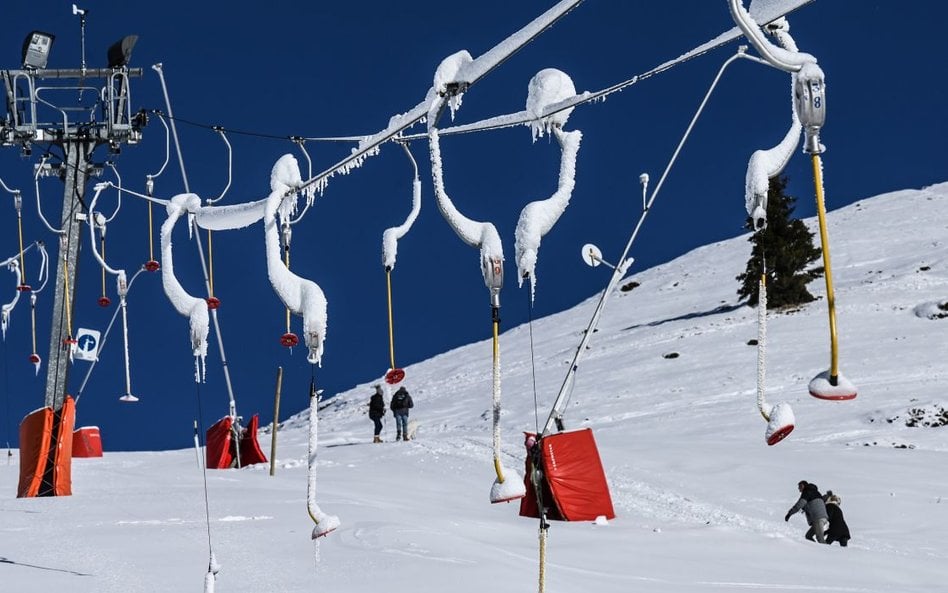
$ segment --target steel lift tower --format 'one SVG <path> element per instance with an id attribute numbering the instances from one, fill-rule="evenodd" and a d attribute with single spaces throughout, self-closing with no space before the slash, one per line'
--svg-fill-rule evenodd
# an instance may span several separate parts
<path id="1" fill-rule="evenodd" d="M 118 154 L 124 145 L 140 142 L 146 119 L 143 113 L 132 113 L 130 105 L 130 78 L 142 76 L 142 70 L 128 68 L 128 61 L 138 36 L 127 36 L 107 49 L 108 63 L 106 68 L 87 68 L 85 58 L 85 19 L 88 12 L 73 5 L 73 14 L 80 16 L 82 32 L 82 61 L 79 69 L 48 69 L 46 65 L 54 40 L 53 34 L 33 31 L 24 39 L 21 69 L 0 70 L 5 88 L 6 116 L 0 123 L 0 145 L 20 148 L 23 155 L 29 157 L 34 148 L 42 148 L 44 155 L 54 146 L 62 150 L 62 162 L 54 164 L 43 161 L 35 166 L 35 176 L 57 175 L 65 182 L 59 228 L 53 228 L 54 221 L 44 220 L 50 231 L 58 235 L 59 249 L 47 368 L 45 405 L 54 412 L 54 425 L 51 439 L 55 440 L 66 395 L 71 348 L 75 346 L 70 327 L 77 273 L 77 264 L 83 223 L 89 215 L 84 198 L 87 181 L 101 172 L 102 167 L 92 162 L 94 150 L 105 144 L 111 154 Z M 54 471 L 53 457 L 58 443 L 50 442 L 49 459 L 38 495 L 51 495 L 49 473 Z M 25 292 L 31 290 L 25 283 L 19 288 Z"/>

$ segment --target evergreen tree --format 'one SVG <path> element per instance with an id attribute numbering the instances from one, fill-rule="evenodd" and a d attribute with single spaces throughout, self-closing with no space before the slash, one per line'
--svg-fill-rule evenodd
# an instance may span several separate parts
<path id="1" fill-rule="evenodd" d="M 761 254 L 765 254 L 767 270 L 767 306 L 771 309 L 803 304 L 816 299 L 807 289 L 806 284 L 823 275 L 823 266 L 808 268 L 811 263 L 821 257 L 821 249 L 813 244 L 813 235 L 800 219 L 790 219 L 797 199 L 786 194 L 787 177 L 780 176 L 770 179 L 767 204 L 767 227 L 754 233 L 748 241 L 754 245 L 744 273 L 735 278 L 742 283 L 737 295 L 742 299 L 746 297 L 748 306 L 755 307 L 759 301 L 759 282 L 761 271 Z M 753 222 L 749 218 L 745 226 L 753 230 Z"/>

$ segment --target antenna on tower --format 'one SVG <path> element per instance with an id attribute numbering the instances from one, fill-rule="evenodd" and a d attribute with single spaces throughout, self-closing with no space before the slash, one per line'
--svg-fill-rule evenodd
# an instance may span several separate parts
<path id="1" fill-rule="evenodd" d="M 85 53 L 85 27 L 88 10 L 80 8 L 75 4 L 72 4 L 72 14 L 80 16 L 80 39 L 81 47 L 80 86 L 78 100 L 78 104 L 82 102 L 83 89 L 82 88 L 87 69 Z"/>
<path id="2" fill-rule="evenodd" d="M 72 14 L 80 16 L 80 28 L 81 50 L 81 70 L 84 74 L 87 70 L 85 55 L 85 31 L 86 17 L 88 13 L 87 9 L 78 8 L 76 4 L 72 4 Z"/>

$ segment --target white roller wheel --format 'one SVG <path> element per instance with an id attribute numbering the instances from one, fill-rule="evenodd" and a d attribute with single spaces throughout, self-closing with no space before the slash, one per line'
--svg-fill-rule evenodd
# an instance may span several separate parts
<path id="1" fill-rule="evenodd" d="M 593 244 L 589 243 L 584 245 L 582 248 L 582 257 L 584 262 L 591 267 L 598 267 L 602 262 L 602 254 L 600 249 Z"/>

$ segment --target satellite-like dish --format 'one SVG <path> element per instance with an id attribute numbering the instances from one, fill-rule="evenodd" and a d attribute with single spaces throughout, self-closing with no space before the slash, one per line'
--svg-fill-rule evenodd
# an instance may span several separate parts
<path id="1" fill-rule="evenodd" d="M 584 262 L 591 267 L 596 267 L 603 263 L 601 250 L 595 244 L 587 243 L 582 248 L 582 257 Z"/>

